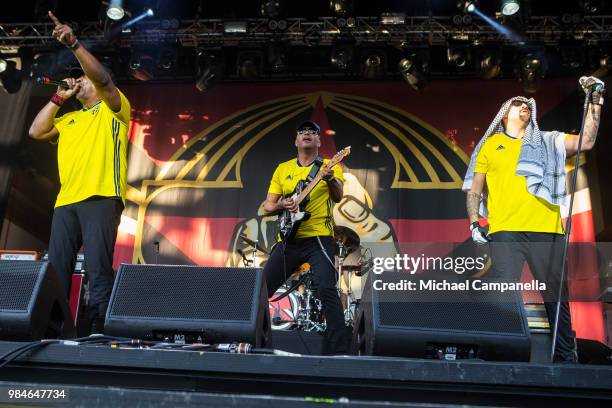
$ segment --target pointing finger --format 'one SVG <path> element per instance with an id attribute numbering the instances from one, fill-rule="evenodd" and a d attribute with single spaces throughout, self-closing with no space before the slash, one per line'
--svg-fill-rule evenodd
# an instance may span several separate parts
<path id="1" fill-rule="evenodd" d="M 48 11 L 48 14 L 50 18 L 55 25 L 61 25 L 61 23 L 57 17 L 50 11 Z"/>

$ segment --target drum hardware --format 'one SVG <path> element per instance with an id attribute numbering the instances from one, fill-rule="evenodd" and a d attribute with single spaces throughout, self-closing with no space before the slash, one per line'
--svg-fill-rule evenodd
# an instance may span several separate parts
<path id="1" fill-rule="evenodd" d="M 336 226 L 334 229 L 334 239 L 336 243 L 336 253 L 338 260 L 338 272 L 337 287 L 340 295 L 343 295 L 341 284 L 343 274 L 344 262 L 347 256 L 360 247 L 360 240 L 358 235 L 351 228 L 340 226 Z M 352 327 L 355 313 L 355 300 L 351 288 L 351 278 L 353 271 L 351 270 L 347 270 L 348 282 L 346 294 L 346 301 L 344 305 L 344 314 L 345 324 Z M 354 269 L 352 265 L 350 269 Z"/>

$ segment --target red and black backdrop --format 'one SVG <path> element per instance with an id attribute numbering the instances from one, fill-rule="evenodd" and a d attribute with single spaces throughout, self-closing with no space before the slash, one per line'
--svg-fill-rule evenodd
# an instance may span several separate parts
<path id="1" fill-rule="evenodd" d="M 334 211 L 336 224 L 349 226 L 360 234 L 363 243 L 460 242 L 468 239 L 464 194 L 460 189 L 470 153 L 505 99 L 523 93 L 518 81 L 436 81 L 424 92 L 416 92 L 402 82 L 332 82 L 237 84 L 222 84 L 202 94 L 191 85 L 134 85 L 122 87 L 132 104 L 127 202 L 117 244 L 115 262 L 217 265 L 237 265 L 241 262 L 234 249 L 242 247 L 237 237 L 242 232 L 269 248 L 274 240 L 274 222 L 263 215 L 260 209 L 274 168 L 280 162 L 295 156 L 295 127 L 301 120 L 314 119 L 322 126 L 322 155 L 329 158 L 339 149 L 350 145 L 353 153 L 344 161 L 344 172 L 348 175 L 344 198 Z M 580 126 L 580 103 L 575 80 L 546 81 L 536 96 L 540 128 L 574 131 Z M 574 324 L 579 336 L 605 341 L 601 304 L 580 302 L 572 304 Z M 580 209 L 574 217 L 573 240 L 594 242 L 593 222 L 588 182 L 581 183 Z M 590 280 L 593 292 L 599 290 L 598 279 Z"/>

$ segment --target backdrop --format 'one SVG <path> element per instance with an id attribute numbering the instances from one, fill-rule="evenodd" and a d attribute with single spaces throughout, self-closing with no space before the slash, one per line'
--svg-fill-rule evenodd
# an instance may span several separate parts
<path id="1" fill-rule="evenodd" d="M 122 218 L 114 262 L 216 265 L 242 265 L 236 250 L 246 248 L 237 237 L 241 232 L 270 249 L 275 239 L 275 220 L 263 216 L 261 208 L 275 165 L 295 156 L 295 127 L 301 121 L 312 118 L 322 126 L 322 156 L 331 157 L 337 150 L 350 145 L 353 151 L 342 167 L 347 179 L 344 198 L 334 209 L 335 224 L 349 227 L 358 233 L 364 246 L 371 245 L 379 255 L 411 242 L 465 242 L 469 237 L 464 194 L 460 189 L 470 154 L 502 104 L 509 97 L 523 94 L 520 84 L 515 80 L 488 82 L 476 80 L 435 81 L 423 92 L 417 92 L 402 82 L 324 82 L 257 84 L 223 84 L 201 94 L 191 85 L 133 85 L 122 88 L 132 103 L 127 207 Z M 577 95 L 577 81 L 545 81 L 536 96 L 540 127 L 545 130 L 576 131 L 580 124 L 581 98 Z M 572 303 L 573 324 L 579 336 L 605 341 L 601 303 Z M 573 240 L 593 242 L 594 238 L 588 181 L 582 176 L 572 236 Z M 599 294 L 598 279 L 588 279 L 588 290 Z M 596 262 L 588 270 L 597 277 Z M 257 264 L 265 258 L 258 256 Z"/>

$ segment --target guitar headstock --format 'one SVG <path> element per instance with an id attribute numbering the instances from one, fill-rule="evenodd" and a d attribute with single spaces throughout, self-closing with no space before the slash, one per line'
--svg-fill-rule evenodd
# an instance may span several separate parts
<path id="1" fill-rule="evenodd" d="M 347 146 L 341 150 L 336 153 L 332 158 L 328 164 L 330 168 L 340 162 L 351 153 L 351 146 Z"/>

